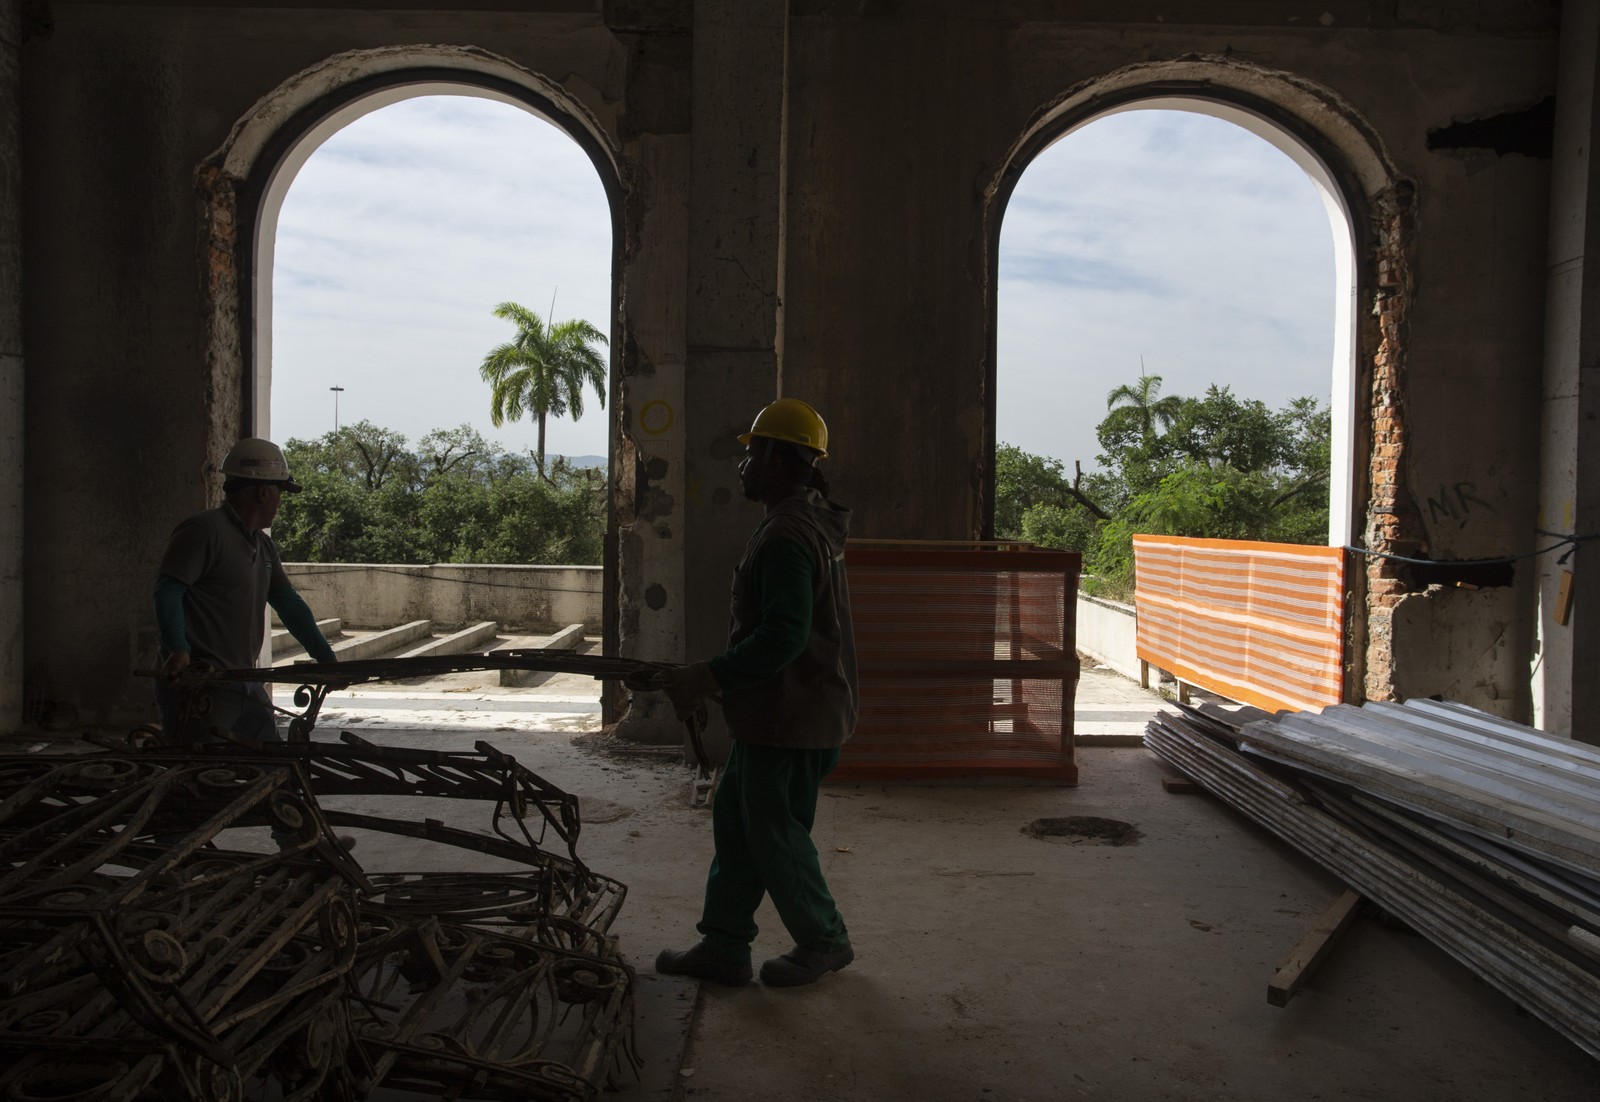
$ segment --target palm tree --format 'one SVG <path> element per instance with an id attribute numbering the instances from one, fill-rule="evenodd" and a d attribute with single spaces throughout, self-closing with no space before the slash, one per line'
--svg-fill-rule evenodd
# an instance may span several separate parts
<path id="1" fill-rule="evenodd" d="M 499 345 L 484 357 L 479 374 L 492 388 L 491 421 L 498 428 L 505 420 L 518 421 L 525 413 L 535 417 L 538 426 L 536 460 L 541 477 L 545 472 L 546 420 L 548 416 L 582 418 L 585 389 L 592 388 L 604 409 L 606 364 L 597 346 L 607 343 L 607 338 L 588 322 L 576 319 L 548 326 L 535 312 L 509 300 L 494 307 L 494 316 L 514 322 L 517 332 L 512 341 Z"/>
<path id="2" fill-rule="evenodd" d="M 1119 401 L 1133 413 L 1141 429 L 1143 440 L 1147 446 L 1154 440 L 1157 424 L 1163 429 L 1170 428 L 1182 410 L 1182 400 L 1177 396 L 1156 397 L 1161 387 L 1163 377 L 1145 374 L 1141 360 L 1141 375 L 1137 383 L 1121 385 L 1110 392 L 1107 401 L 1107 411 L 1117 408 Z"/>

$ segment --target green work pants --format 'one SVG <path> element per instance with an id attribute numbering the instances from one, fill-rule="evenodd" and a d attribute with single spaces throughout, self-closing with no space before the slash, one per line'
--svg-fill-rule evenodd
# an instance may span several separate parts
<path id="1" fill-rule="evenodd" d="M 698 928 L 709 948 L 736 961 L 748 961 L 758 928 L 753 917 L 765 894 L 771 898 L 780 918 L 798 947 L 831 951 L 848 943 L 847 931 L 820 868 L 817 851 L 810 836 L 821 781 L 839 760 L 839 749 L 800 749 L 749 744 L 735 740 L 713 803 L 713 828 L 716 851 L 708 877 L 703 916 Z"/>

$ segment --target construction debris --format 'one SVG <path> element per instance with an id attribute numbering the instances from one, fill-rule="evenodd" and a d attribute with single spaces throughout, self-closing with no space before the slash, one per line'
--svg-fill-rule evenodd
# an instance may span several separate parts
<path id="1" fill-rule="evenodd" d="M 1406 704 L 1337 705 L 1316 713 L 1234 713 L 1212 706 L 1159 715 L 1147 726 L 1146 744 L 1162 758 L 1332 871 L 1360 894 L 1392 913 L 1597 1059 L 1600 1054 L 1600 752 L 1456 704 L 1416 701 Z"/>
<path id="2" fill-rule="evenodd" d="M 210 685 L 242 683 L 297 685 L 293 700 L 300 713 L 276 709 L 286 717 L 290 742 L 303 742 L 310 738 L 327 695 L 359 684 L 441 676 L 450 673 L 488 670 L 580 674 L 600 680 L 615 680 L 634 690 L 662 689 L 670 664 L 538 648 L 471 654 L 388 658 L 243 669 L 215 669 L 198 664 L 187 667 L 171 680 L 186 698 L 176 742 L 187 747 L 216 736 L 208 720 L 209 698 L 203 690 Z M 705 760 L 696 725 L 689 723 L 691 741 L 701 762 Z M 139 677 L 170 678 L 163 670 L 135 670 Z"/>
<path id="3" fill-rule="evenodd" d="M 1347 890 L 1334 900 L 1324 911 L 1313 926 L 1280 961 L 1273 977 L 1269 983 L 1267 996 L 1269 1004 L 1282 1007 L 1306 984 L 1320 965 L 1331 953 L 1358 913 L 1361 902 L 1359 893 Z"/>
<path id="4" fill-rule="evenodd" d="M 577 800 L 484 743 L 473 754 L 382 748 L 347 735 L 345 744 L 223 745 L 0 757 L 0 1092 L 7 1098 L 192 1098 L 227 1102 L 247 1096 L 357 1098 L 402 1092 L 429 1098 L 592 1100 L 629 1061 L 634 977 L 607 931 L 625 898 L 625 886 L 591 871 L 577 858 Z M 459 856 L 429 864 L 452 872 L 367 872 L 333 833 L 343 826 L 393 833 L 514 863 L 511 871 L 462 872 Z M 491 803 L 490 832 L 479 833 L 416 814 L 417 798 Z M 404 796 L 396 815 L 358 814 L 322 805 L 325 798 L 355 795 L 367 809 Z M 551 837 L 565 853 L 541 848 Z"/>

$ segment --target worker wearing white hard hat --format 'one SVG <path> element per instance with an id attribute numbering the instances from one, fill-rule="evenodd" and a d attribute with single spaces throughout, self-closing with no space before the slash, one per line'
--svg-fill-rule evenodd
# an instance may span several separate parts
<path id="1" fill-rule="evenodd" d="M 265 631 L 265 609 L 269 604 L 311 657 L 320 663 L 336 660 L 311 611 L 285 574 L 276 546 L 266 531 L 278 512 L 282 493 L 299 493 L 302 488 L 291 476 L 282 450 L 270 441 L 255 437 L 239 440 L 222 461 L 224 503 L 188 518 L 174 529 L 160 564 L 154 592 L 155 613 L 160 635 L 159 665 L 172 676 L 198 661 L 223 670 L 256 667 Z M 260 683 L 228 682 L 209 688 L 208 724 L 261 742 L 279 738 L 267 692 Z M 156 693 L 164 731 L 170 739 L 177 739 L 182 702 L 172 684 L 158 679 Z"/>

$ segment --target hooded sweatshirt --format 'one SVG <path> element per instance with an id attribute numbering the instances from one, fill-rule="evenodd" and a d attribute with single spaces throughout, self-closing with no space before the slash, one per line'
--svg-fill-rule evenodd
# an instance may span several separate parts
<path id="1" fill-rule="evenodd" d="M 857 715 L 857 677 L 855 649 L 843 555 L 851 511 L 808 489 L 772 506 L 751 537 L 734 573 L 729 648 L 709 662 L 722 692 L 723 710 L 734 738 L 754 744 L 810 749 L 838 748 L 853 732 Z"/>

